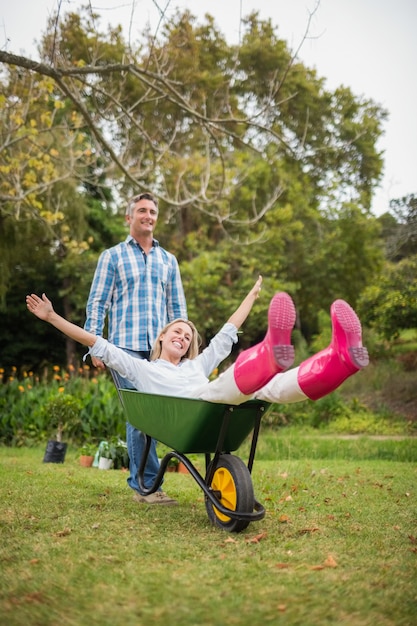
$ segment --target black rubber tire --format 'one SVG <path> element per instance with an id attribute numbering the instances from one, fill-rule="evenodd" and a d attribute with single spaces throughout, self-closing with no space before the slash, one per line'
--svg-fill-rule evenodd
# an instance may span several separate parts
<path id="1" fill-rule="evenodd" d="M 246 465 L 239 457 L 228 454 L 222 454 L 220 458 L 210 486 L 216 491 L 221 492 L 220 502 L 226 507 L 237 512 L 252 513 L 254 508 L 254 492 L 251 475 Z M 229 532 L 240 532 L 249 526 L 250 520 L 236 520 L 221 514 L 206 496 L 205 499 L 205 504 L 208 516 L 211 522 L 220 528 Z"/>

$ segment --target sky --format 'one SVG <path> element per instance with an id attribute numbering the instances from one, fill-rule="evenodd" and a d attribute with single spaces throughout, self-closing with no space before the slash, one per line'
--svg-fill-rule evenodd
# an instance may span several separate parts
<path id="1" fill-rule="evenodd" d="M 126 40 L 136 41 L 147 21 L 156 30 L 160 15 L 158 6 L 169 20 L 176 8 L 188 9 L 200 19 L 207 13 L 213 16 L 219 29 L 230 43 L 238 43 L 240 34 L 240 19 L 256 9 L 263 19 L 270 18 L 280 37 L 286 40 L 290 49 L 295 52 L 299 47 L 298 58 L 306 65 L 317 70 L 318 76 L 325 79 L 325 87 L 332 90 L 341 85 L 349 87 L 356 96 L 374 100 L 388 111 L 389 119 L 384 125 L 384 134 L 377 146 L 384 154 L 384 176 L 375 193 L 372 209 L 375 215 L 380 215 L 389 209 L 389 200 L 417 192 L 417 0 L 303 0 L 90 0 L 92 7 L 102 15 L 101 26 L 122 24 Z M 61 12 L 75 11 L 82 5 L 88 4 L 89 0 L 0 0 L 0 49 L 36 58 L 35 41 L 39 41 L 45 29 L 48 17 L 59 7 Z M 307 38 L 303 41 L 310 15 L 312 15 Z"/>

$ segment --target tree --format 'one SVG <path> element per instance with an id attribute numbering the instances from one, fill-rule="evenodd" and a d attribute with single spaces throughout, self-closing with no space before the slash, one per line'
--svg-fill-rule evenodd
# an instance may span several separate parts
<path id="1" fill-rule="evenodd" d="M 387 249 L 387 258 L 395 262 L 410 256 L 417 254 L 417 195 L 411 194 L 398 199 L 394 199 L 390 201 L 390 213 L 394 218 L 394 222 L 391 222 L 391 227 L 385 234 Z"/>
<path id="2" fill-rule="evenodd" d="M 89 135 L 91 157 L 104 156 L 106 173 L 126 196 L 147 182 L 173 207 L 190 206 L 227 221 L 215 203 L 231 196 L 231 188 L 225 175 L 236 150 L 253 151 L 271 164 L 278 159 L 297 160 L 323 194 L 331 178 L 369 209 L 371 191 L 381 173 L 382 160 L 375 150 L 385 112 L 373 103 L 355 99 L 348 89 L 339 89 L 333 94 L 326 92 L 314 72 L 297 63 L 284 42 L 278 39 L 270 21 L 261 22 L 255 12 L 245 21 L 246 30 L 240 47 L 228 46 L 210 19 L 204 25 L 194 27 L 195 19 L 187 12 L 179 15 L 163 29 L 160 41 L 153 40 L 149 33 L 135 50 L 126 46 L 119 26 L 104 34 L 97 30 L 97 15 L 85 11 L 79 15 L 70 14 L 58 21 L 52 17 L 41 50 L 43 62 L 39 63 L 1 51 L 0 60 L 9 67 L 16 66 L 23 72 L 45 77 L 53 82 L 55 101 L 74 110 L 78 126 Z M 276 199 L 279 180 L 268 196 Z M 212 168 L 214 158 L 223 166 Z"/>
<path id="3" fill-rule="evenodd" d="M 86 9 L 79 14 L 56 15 L 50 22 L 40 45 L 41 62 L 0 51 L 3 64 L 2 96 L 5 109 L 1 134 L 4 150 L 0 155 L 0 194 L 6 204 L 0 208 L 0 226 L 17 236 L 24 216 L 28 243 L 32 232 L 41 232 L 67 312 L 79 317 L 84 284 L 91 278 L 94 256 L 121 231 L 112 222 L 122 223 L 121 214 L 126 198 L 140 190 L 151 189 L 160 197 L 159 237 L 164 246 L 176 253 L 188 282 L 186 288 L 190 309 L 201 315 L 200 302 L 207 302 L 202 319 L 207 338 L 228 301 L 260 272 L 266 275 L 265 291 L 285 288 L 295 295 L 303 328 L 309 337 L 314 331 L 316 311 L 336 294 L 354 298 L 368 279 L 373 263 L 380 257 L 372 248 L 373 236 L 378 244 L 374 222 L 369 213 L 372 191 L 381 176 L 382 158 L 375 148 L 386 113 L 372 101 L 356 98 L 347 87 L 328 92 L 324 80 L 300 63 L 272 25 L 254 13 L 246 19 L 240 46 L 229 46 L 209 15 L 200 25 L 189 12 L 179 13 L 153 38 L 148 30 L 134 47 L 126 45 L 120 26 L 101 31 L 96 15 Z M 19 252 L 16 245 L 14 254 L 4 255 L 5 276 L 12 276 Z M 256 313 L 248 341 L 262 332 Z M 194 276 L 201 276 L 204 268 L 208 275 L 198 285 Z M 11 282 L 4 281 L 4 298 Z"/>
<path id="4" fill-rule="evenodd" d="M 406 258 L 397 263 L 386 263 L 378 279 L 365 289 L 359 301 L 359 309 L 364 323 L 374 328 L 382 336 L 388 340 L 397 338 L 401 330 L 417 328 L 417 254 Z"/>

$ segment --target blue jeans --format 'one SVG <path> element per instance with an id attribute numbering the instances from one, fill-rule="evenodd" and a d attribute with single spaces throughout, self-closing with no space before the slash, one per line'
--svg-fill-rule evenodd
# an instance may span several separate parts
<path id="1" fill-rule="evenodd" d="M 141 493 L 137 479 L 137 475 L 141 460 L 145 447 L 145 439 L 141 432 L 126 421 L 126 435 L 127 447 L 129 458 L 129 468 L 130 474 L 127 480 L 128 485 L 134 490 Z M 159 470 L 160 466 L 156 450 L 156 440 L 152 439 L 151 445 L 144 473 L 144 484 L 147 489 L 152 485 Z M 134 388 L 132 384 L 113 370 L 111 370 L 114 381 L 117 387 L 130 389 Z M 134 351 L 127 349 L 123 350 L 136 358 L 140 358 L 149 359 L 149 352 L 141 351 Z"/>

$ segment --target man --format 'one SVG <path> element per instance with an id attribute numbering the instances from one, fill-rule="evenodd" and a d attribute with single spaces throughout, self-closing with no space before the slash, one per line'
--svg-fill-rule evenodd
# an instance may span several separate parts
<path id="1" fill-rule="evenodd" d="M 149 358 L 151 348 L 160 330 L 167 323 L 177 318 L 187 318 L 186 303 L 178 263 L 175 256 L 163 249 L 153 235 L 158 216 L 158 201 L 151 193 L 143 193 L 134 197 L 128 204 L 126 211 L 126 220 L 129 225 L 129 234 L 124 242 L 104 251 L 99 259 L 91 287 L 86 310 L 87 314 L 85 329 L 93 334 L 102 336 L 106 316 L 108 315 L 108 341 L 139 358 Z M 135 492 L 134 500 L 141 503 L 156 504 L 177 504 L 174 500 L 161 490 L 147 496 L 141 495 L 137 479 L 137 474 L 144 448 L 144 437 L 127 422 L 126 427 L 127 444 L 130 462 L 130 475 L 126 481 Z M 145 471 L 145 487 L 150 488 L 159 469 L 159 463 L 156 450 L 156 441 L 153 439 Z M 116 373 L 111 372 L 117 386 L 131 388 L 131 384 Z M 94 357 L 91 361 L 96 368 L 105 369 L 105 363 Z"/>

